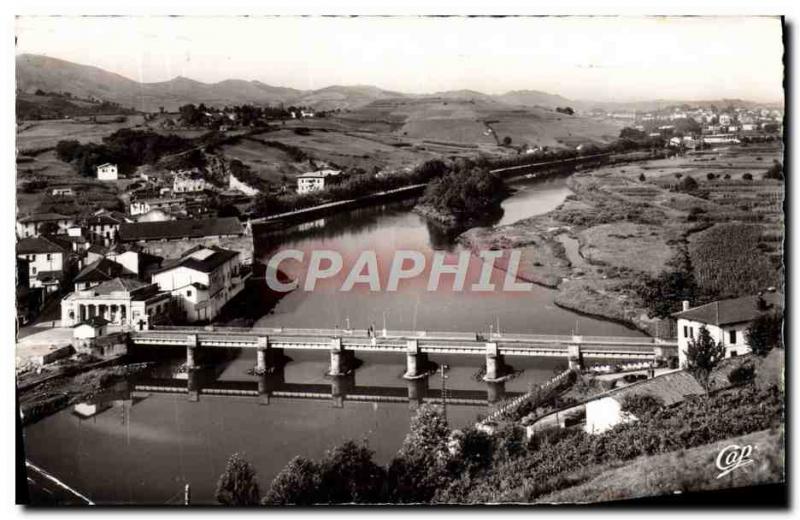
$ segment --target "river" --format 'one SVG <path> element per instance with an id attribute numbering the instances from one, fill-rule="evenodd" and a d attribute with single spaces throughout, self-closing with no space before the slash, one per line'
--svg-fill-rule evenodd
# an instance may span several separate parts
<path id="1" fill-rule="evenodd" d="M 437 374 L 416 387 L 402 379 L 405 357 L 378 353 L 358 355 L 362 364 L 344 385 L 327 378 L 328 353 L 305 352 L 292 355 L 279 377 L 278 389 L 295 392 L 295 397 L 271 398 L 268 404 L 255 395 L 212 395 L 201 392 L 197 401 L 190 401 L 186 393 L 164 393 L 134 389 L 144 379 L 139 376 L 83 405 L 62 411 L 25 428 L 26 457 L 98 503 L 180 504 L 185 482 L 191 485 L 193 503 L 212 503 L 217 479 L 229 454 L 241 451 L 257 470 L 263 494 L 274 476 L 295 454 L 319 459 L 331 447 L 347 439 L 365 439 L 381 464 L 389 461 L 404 439 L 415 403 L 411 395 L 438 398 L 442 382 Z M 522 332 L 547 334 L 642 335 L 621 325 L 578 315 L 553 305 L 554 290 L 537 286 L 524 293 L 456 293 L 446 290 L 428 292 L 424 284 L 408 283 L 397 293 L 360 291 L 342 292 L 334 285 L 322 285 L 312 292 L 295 291 L 286 295 L 258 322 L 257 326 L 382 328 L 384 321 L 389 329 Z M 350 259 L 367 248 L 386 253 L 398 249 L 413 249 L 429 256 L 435 251 L 460 252 L 460 246 L 410 210 L 411 201 L 366 208 L 256 238 L 256 251 L 263 259 L 278 248 L 333 249 Z M 448 420 L 454 427 L 464 427 L 493 408 L 492 401 L 521 393 L 566 367 L 566 359 L 515 359 L 512 364 L 520 375 L 502 385 L 487 385 L 477 377 L 484 359 L 441 355 L 431 360 L 449 366 L 446 383 L 449 396 L 462 402 L 448 405 Z M 503 203 L 505 212 L 496 226 L 552 210 L 570 193 L 564 176 L 544 181 L 519 181 L 512 184 L 517 191 Z M 201 385 L 257 390 L 258 377 L 248 373 L 255 363 L 254 352 L 243 352 L 216 361 L 200 375 Z M 144 377 L 173 383 L 187 377 L 174 370 L 182 354 L 179 350 Z"/>

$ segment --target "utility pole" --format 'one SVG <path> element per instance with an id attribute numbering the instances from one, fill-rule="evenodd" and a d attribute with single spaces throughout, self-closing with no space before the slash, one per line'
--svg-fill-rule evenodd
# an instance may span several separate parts
<path id="1" fill-rule="evenodd" d="M 440 365 L 441 383 L 442 387 L 441 391 L 443 412 L 443 416 L 446 424 L 447 422 L 446 386 L 446 381 L 447 377 L 445 374 L 446 370 L 449 369 L 448 365 L 442 364 Z"/>

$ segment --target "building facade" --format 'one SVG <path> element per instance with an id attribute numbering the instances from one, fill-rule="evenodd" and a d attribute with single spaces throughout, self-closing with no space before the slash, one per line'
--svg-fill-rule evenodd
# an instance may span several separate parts
<path id="1" fill-rule="evenodd" d="M 61 300 L 61 327 L 72 327 L 87 320 L 98 317 L 108 321 L 110 325 L 132 328 L 136 330 L 147 330 L 154 319 L 169 312 L 171 298 L 169 293 L 159 290 L 158 285 L 127 278 L 115 278 L 85 290 L 74 291 Z"/>
<path id="2" fill-rule="evenodd" d="M 165 266 L 152 275 L 152 280 L 162 290 L 171 293 L 176 304 L 181 308 L 190 322 L 213 319 L 218 315 L 223 306 L 242 290 L 249 275 L 249 270 L 242 266 L 239 252 L 225 249 L 216 246 L 206 247 L 198 246 L 187 251 L 178 259 Z"/>
<path id="3" fill-rule="evenodd" d="M 106 163 L 96 166 L 96 175 L 98 180 L 103 181 L 114 181 L 118 180 L 118 168 L 116 164 Z"/>
<path id="4" fill-rule="evenodd" d="M 690 343 L 698 339 L 702 326 L 707 329 L 712 339 L 725 347 L 726 357 L 741 355 L 751 352 L 746 336 L 748 327 L 761 313 L 781 310 L 783 306 L 783 297 L 781 293 L 769 292 L 761 294 L 717 301 L 691 308 L 688 302 L 684 302 L 682 311 L 674 314 L 677 322 L 679 361 L 681 368 L 687 365 L 687 350 Z"/>
<path id="5" fill-rule="evenodd" d="M 72 251 L 72 244 L 53 235 L 21 239 L 17 244 L 17 258 L 25 260 L 28 266 L 28 288 L 43 288 L 48 293 L 57 291 L 61 286 L 70 265 L 70 255 Z"/>
<path id="6" fill-rule="evenodd" d="M 299 176 L 297 180 L 297 193 L 302 194 L 325 189 L 326 181 L 330 183 L 333 177 L 337 179 L 343 173 L 339 170 L 320 170 L 318 171 L 305 173 Z"/>
<path id="7" fill-rule="evenodd" d="M 17 236 L 21 238 L 36 237 L 45 234 L 66 234 L 68 229 L 75 225 L 75 218 L 55 213 L 40 213 L 21 218 L 16 222 Z"/>

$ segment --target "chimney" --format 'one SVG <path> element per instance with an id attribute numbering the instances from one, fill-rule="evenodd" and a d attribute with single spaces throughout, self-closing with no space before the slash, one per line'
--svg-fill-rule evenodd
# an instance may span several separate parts
<path id="1" fill-rule="evenodd" d="M 689 310 L 690 306 L 690 304 L 689 300 L 683 300 L 682 303 L 682 311 L 686 311 Z"/>

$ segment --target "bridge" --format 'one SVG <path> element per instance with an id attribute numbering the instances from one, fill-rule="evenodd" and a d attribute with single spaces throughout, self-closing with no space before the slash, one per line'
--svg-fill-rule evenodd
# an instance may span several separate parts
<path id="1" fill-rule="evenodd" d="M 449 354 L 484 356 L 486 360 L 485 381 L 502 381 L 509 371 L 505 361 L 506 357 L 559 357 L 567 359 L 570 368 L 581 369 L 585 358 L 658 362 L 672 355 L 677 355 L 677 342 L 647 338 L 625 337 L 545 335 L 494 333 L 486 335 L 456 332 L 396 331 L 371 332 L 366 330 L 208 327 L 156 327 L 151 330 L 131 332 L 130 339 L 133 345 L 157 347 L 186 347 L 186 367 L 190 370 L 196 369 L 195 355 L 199 349 L 216 348 L 254 349 L 257 353 L 256 372 L 263 373 L 271 370 L 282 356 L 284 350 L 317 350 L 330 352 L 330 376 L 344 375 L 353 370 L 356 351 L 376 352 L 406 356 L 406 379 L 424 378 L 429 372 L 428 355 Z"/>

